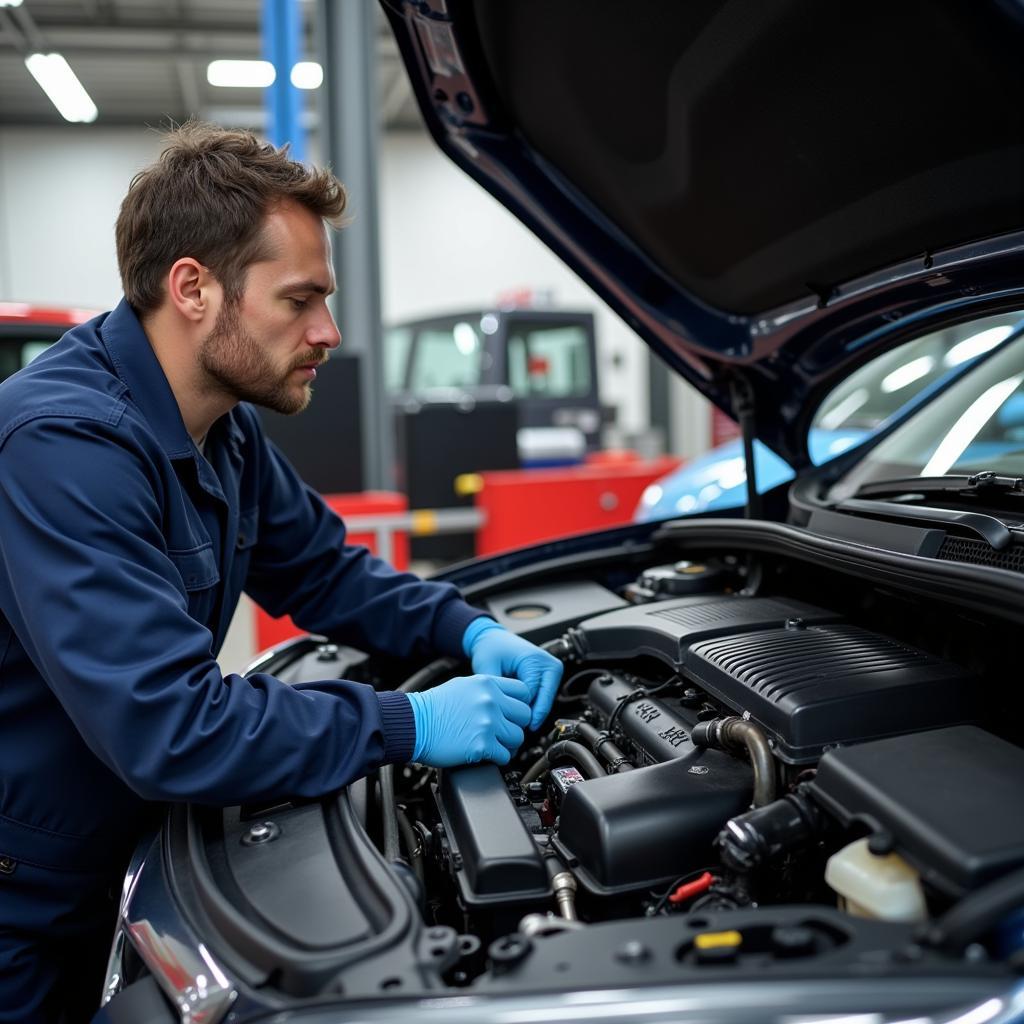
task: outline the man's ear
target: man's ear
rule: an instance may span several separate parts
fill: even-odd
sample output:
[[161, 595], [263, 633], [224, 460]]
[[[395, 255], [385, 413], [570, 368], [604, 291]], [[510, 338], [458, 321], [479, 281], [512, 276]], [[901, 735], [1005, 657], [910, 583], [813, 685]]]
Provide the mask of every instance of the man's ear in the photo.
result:
[[167, 296], [172, 306], [187, 320], [197, 323], [209, 316], [218, 306], [220, 295], [220, 286], [211, 272], [194, 258], [185, 257], [176, 261], [169, 270], [167, 277]]

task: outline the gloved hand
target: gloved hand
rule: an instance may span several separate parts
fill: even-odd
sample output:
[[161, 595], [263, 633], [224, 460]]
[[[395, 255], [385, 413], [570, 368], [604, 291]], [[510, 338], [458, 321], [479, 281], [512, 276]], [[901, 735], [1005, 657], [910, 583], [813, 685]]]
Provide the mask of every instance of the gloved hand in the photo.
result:
[[524, 740], [524, 727], [530, 719], [529, 688], [519, 680], [481, 675], [454, 678], [430, 690], [408, 694], [414, 715], [416, 739], [412, 760], [436, 767], [447, 767], [484, 761], [505, 765]]
[[471, 621], [463, 636], [463, 650], [470, 659], [475, 672], [497, 676], [513, 677], [523, 681], [529, 688], [531, 710], [530, 729], [538, 729], [550, 711], [564, 668], [560, 661], [533, 644], [505, 629], [492, 619], [483, 617]]

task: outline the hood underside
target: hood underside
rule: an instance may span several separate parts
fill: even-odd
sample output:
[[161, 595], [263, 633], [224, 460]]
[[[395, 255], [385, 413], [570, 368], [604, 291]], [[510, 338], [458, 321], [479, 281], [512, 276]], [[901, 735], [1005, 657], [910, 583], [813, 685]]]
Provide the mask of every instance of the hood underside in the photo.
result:
[[755, 394], [759, 437], [796, 465], [806, 464], [806, 421], [819, 399], [856, 365], [915, 330], [991, 308], [1019, 305], [1024, 276], [1024, 65], [1024, 8], [1012, 0], [931, 0], [835, 5], [806, 0], [640, 0], [626, 5], [605, 0], [430, 1], [413, 4], [385, 3], [427, 124], [441, 148], [551, 246], [655, 349], [721, 408], [731, 412], [730, 383], [742, 376]]

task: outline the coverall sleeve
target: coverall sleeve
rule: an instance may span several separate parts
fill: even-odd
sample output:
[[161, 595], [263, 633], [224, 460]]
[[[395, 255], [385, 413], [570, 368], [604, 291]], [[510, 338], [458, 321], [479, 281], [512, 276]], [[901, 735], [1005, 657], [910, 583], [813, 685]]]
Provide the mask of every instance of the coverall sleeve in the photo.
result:
[[387, 761], [408, 759], [413, 749], [414, 727], [408, 699], [402, 694], [377, 694], [368, 685], [336, 680], [297, 690], [267, 675], [223, 675], [211, 653], [212, 634], [188, 614], [186, 586], [168, 553], [160, 526], [164, 483], [144, 445], [104, 421], [46, 416], [16, 427], [0, 449], [0, 602], [13, 630], [93, 753], [142, 798], [226, 805], [271, 797], [315, 797], [335, 789]]
[[253, 444], [258, 444], [261, 470], [258, 532], [245, 589], [271, 615], [289, 614], [301, 628], [375, 651], [401, 656], [436, 652], [462, 658], [462, 638], [470, 622], [486, 613], [465, 603], [453, 585], [422, 580], [413, 574], [400, 572], [359, 546], [346, 545], [346, 528], [341, 518], [301, 479], [280, 452], [257, 430]]

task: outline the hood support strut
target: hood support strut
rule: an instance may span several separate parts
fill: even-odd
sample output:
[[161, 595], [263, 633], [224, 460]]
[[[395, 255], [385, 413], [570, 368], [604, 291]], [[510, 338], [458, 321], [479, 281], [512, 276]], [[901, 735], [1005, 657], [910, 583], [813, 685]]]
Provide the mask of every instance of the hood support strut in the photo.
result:
[[734, 373], [730, 379], [730, 390], [733, 408], [741, 430], [746, 474], [747, 496], [745, 514], [748, 519], [761, 519], [761, 499], [757, 489], [756, 471], [753, 446], [756, 435], [756, 405], [754, 391], [747, 377], [739, 373]]

